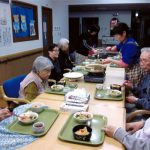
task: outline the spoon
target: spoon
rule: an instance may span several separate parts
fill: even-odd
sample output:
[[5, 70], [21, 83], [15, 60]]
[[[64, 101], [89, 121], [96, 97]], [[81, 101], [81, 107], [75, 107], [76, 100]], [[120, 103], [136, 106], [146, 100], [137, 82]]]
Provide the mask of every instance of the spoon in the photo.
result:
[[24, 117], [22, 117], [12, 112], [11, 113], [12, 115], [18, 117], [22, 119], [26, 118]]

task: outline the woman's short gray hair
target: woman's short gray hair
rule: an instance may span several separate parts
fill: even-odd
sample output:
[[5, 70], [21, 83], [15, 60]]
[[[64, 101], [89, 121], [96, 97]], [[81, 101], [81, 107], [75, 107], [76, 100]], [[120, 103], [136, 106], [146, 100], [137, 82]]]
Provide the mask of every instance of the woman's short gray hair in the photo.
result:
[[58, 47], [60, 48], [65, 45], [68, 44], [69, 44], [69, 40], [65, 38], [61, 38], [59, 42], [58, 43]]
[[145, 47], [141, 49], [141, 53], [144, 52], [150, 52], [150, 47]]
[[47, 58], [43, 56], [40, 56], [38, 57], [34, 60], [32, 70], [37, 73], [37, 72], [45, 70], [50, 70], [54, 68], [52, 62]]

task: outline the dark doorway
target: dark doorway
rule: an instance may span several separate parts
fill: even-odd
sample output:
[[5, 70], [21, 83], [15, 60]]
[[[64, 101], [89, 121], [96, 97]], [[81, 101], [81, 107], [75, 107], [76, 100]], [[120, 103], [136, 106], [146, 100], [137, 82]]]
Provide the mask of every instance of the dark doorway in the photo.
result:
[[137, 17], [135, 16], [135, 12], [132, 12], [132, 23], [131, 25], [132, 33], [134, 37], [137, 41], [142, 49], [142, 47], [149, 47], [150, 45], [150, 19], [149, 12], [139, 12], [139, 16]]
[[69, 37], [70, 45], [69, 43], [70, 46], [69, 51], [70, 49], [70, 53], [74, 51], [75, 49], [76, 43], [77, 45], [78, 38], [81, 32], [80, 29], [80, 18], [69, 18]]
[[[87, 30], [88, 30], [90, 26], [96, 24], [94, 25], [99, 25], [99, 18], [97, 17], [83, 17], [82, 20], [82, 32], [87, 32]], [[97, 34], [94, 39], [96, 41], [96, 45], [98, 45], [98, 34]]]
[[97, 17], [83, 17], [82, 20], [82, 32], [87, 32], [87, 30], [89, 27], [90, 26], [94, 24], [99, 25], [99, 18]]
[[42, 7], [42, 26], [43, 42], [43, 54], [44, 56], [48, 56], [48, 49], [50, 45], [51, 45], [53, 41], [52, 34], [52, 9], [44, 7]]

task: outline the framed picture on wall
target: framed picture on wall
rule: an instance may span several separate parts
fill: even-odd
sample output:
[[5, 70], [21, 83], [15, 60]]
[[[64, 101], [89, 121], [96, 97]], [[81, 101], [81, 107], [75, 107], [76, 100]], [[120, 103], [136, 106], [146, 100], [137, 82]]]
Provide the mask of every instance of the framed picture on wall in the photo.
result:
[[27, 41], [31, 40], [35, 40], [39, 38], [38, 31], [38, 19], [37, 6], [31, 4], [18, 1], [13, 0], [11, 6], [12, 21], [13, 37], [13, 41], [16, 42]]

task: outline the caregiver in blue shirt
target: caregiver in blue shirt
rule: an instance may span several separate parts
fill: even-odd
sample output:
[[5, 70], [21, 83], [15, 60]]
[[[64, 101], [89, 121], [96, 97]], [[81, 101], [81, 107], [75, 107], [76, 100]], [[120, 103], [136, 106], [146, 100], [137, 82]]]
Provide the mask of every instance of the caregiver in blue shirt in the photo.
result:
[[137, 43], [134, 39], [129, 37], [129, 27], [124, 23], [118, 23], [114, 28], [114, 33], [115, 37], [120, 43], [117, 45], [105, 50], [119, 51], [121, 54], [121, 59], [119, 60], [115, 60], [111, 58], [104, 59], [103, 62], [104, 64], [109, 63], [117, 64], [120, 68], [121, 67], [125, 68], [126, 72], [126, 78], [132, 82], [134, 86], [135, 85], [138, 85], [142, 77], [143, 73], [140, 67], [139, 62], [140, 53], [140, 49]]

